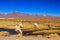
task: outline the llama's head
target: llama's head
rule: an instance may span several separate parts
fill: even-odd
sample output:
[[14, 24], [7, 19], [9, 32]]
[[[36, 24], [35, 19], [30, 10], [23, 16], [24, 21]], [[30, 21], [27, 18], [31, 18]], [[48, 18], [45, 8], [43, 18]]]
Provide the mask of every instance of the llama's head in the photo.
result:
[[19, 24], [20, 28], [23, 28], [23, 24], [21, 23]]

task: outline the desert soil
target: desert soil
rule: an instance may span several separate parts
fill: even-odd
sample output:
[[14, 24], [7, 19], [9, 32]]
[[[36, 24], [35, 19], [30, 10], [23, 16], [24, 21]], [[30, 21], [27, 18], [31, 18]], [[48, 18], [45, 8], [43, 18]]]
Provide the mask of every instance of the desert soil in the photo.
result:
[[2, 37], [4, 36], [0, 37], [0, 40], [60, 40], [60, 38], [46, 38], [34, 37], [25, 37], [19, 38], [11, 36], [9, 37]]

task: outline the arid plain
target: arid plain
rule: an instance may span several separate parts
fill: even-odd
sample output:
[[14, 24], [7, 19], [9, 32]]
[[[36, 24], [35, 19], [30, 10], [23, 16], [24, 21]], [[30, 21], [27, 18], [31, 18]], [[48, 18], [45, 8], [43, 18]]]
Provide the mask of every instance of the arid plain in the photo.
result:
[[[59, 40], [60, 36], [60, 17], [46, 16], [41, 16], [41, 14], [39, 18], [39, 16], [30, 17], [26, 17], [28, 16], [24, 14], [23, 16], [26, 16], [24, 17], [20, 18], [22, 17], [18, 18], [20, 17], [14, 18], [0, 18], [0, 39], [3, 40], [7, 39], [8, 40], [51, 40], [49, 39], [53, 40], [51, 39], [57, 40]], [[23, 31], [23, 34], [15, 33], [15, 25], [20, 24], [22, 23], [23, 24], [23, 28], [20, 29]], [[37, 23], [39, 27], [40, 28], [34, 28], [34, 24], [32, 23]], [[16, 15], [14, 16], [18, 16], [17, 13], [15, 13]], [[56, 39], [54, 39], [54, 38], [55, 38]]]

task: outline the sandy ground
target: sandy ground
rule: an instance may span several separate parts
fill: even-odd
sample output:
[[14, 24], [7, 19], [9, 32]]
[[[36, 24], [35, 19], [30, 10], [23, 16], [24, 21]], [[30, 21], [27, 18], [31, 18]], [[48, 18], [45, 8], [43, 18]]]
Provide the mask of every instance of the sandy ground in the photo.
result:
[[49, 38], [45, 38], [33, 37], [25, 37], [19, 38], [11, 36], [9, 37], [2, 37], [4, 36], [0, 37], [0, 40], [60, 40], [60, 38], [50, 38], [48, 39]]

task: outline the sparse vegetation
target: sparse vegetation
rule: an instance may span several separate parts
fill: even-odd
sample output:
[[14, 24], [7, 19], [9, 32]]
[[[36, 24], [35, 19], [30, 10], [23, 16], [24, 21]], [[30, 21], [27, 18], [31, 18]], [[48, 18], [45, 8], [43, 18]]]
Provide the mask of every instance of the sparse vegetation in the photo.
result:
[[1, 31], [0, 34], [0, 36], [10, 36], [10, 33], [6, 31]]
[[[38, 17], [36, 20], [34, 19], [32, 20], [31, 18], [28, 19], [26, 18], [25, 20], [21, 18], [21, 19], [18, 18], [18, 19], [0, 19], [0, 28], [6, 28], [6, 29], [11, 29], [12, 30], [12, 29], [15, 29], [15, 25], [22, 23], [23, 25], [22, 31], [29, 31], [29, 32], [32, 32], [32, 35], [41, 35], [41, 37], [47, 37], [47, 38], [49, 37], [51, 38], [56, 36], [53, 36], [51, 37], [51, 35], [48, 35], [54, 33], [60, 34], [60, 31], [59, 28], [60, 28], [60, 25], [59, 24], [60, 24], [60, 21], [59, 21], [60, 19], [59, 18], [53, 18], [53, 19], [52, 18], [44, 18], [45, 19], [41, 18], [40, 20]], [[0, 32], [0, 35], [3, 35], [4, 34], [4, 37], [6, 35], [8, 36], [8, 35], [11, 35], [8, 33], [7, 32], [5, 33], [5, 32]], [[39, 28], [34, 28], [34, 25], [33, 24], [34, 22], [37, 22], [38, 23]], [[21, 35], [16, 35], [16, 37], [20, 37], [20, 36], [23, 37], [23, 35], [22, 36]], [[50, 28], [47, 26], [50, 25]], [[59, 36], [57, 36], [57, 39], [60, 35]], [[27, 21], [27, 20], [30, 20], [30, 21]], [[43, 36], [44, 34], [45, 36]], [[21, 20], [23, 20], [21, 21]], [[52, 28], [50, 29], [50, 28]], [[51, 20], [52, 19], [52, 20]], [[46, 34], [46, 35], [45, 35]], [[54, 34], [53, 34], [54, 35]]]

